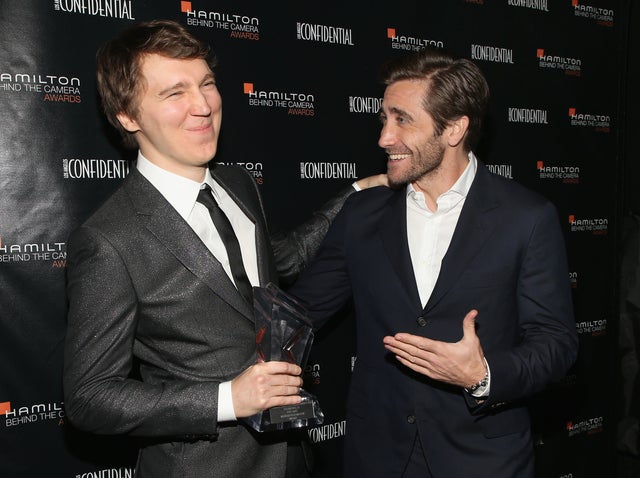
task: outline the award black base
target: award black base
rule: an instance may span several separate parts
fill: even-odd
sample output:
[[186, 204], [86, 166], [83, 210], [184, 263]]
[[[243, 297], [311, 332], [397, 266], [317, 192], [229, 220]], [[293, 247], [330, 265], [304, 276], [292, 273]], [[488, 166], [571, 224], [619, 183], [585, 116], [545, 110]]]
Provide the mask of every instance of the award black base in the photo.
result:
[[287, 428], [298, 428], [322, 423], [322, 413], [319, 407], [318, 401], [315, 397], [303, 390], [300, 393], [302, 400], [300, 404], [293, 405], [273, 407], [263, 412], [263, 422], [266, 427], [280, 429], [279, 426], [286, 424]]

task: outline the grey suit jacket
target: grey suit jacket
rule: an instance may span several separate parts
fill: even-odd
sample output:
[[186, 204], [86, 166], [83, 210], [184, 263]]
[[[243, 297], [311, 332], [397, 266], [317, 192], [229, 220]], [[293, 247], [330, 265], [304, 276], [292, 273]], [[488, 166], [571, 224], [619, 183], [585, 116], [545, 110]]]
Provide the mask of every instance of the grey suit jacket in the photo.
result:
[[[101, 434], [128, 434], [152, 438], [152, 443], [140, 451], [136, 476], [216, 477], [240, 477], [255, 476], [284, 477], [286, 446], [269, 435], [256, 436], [239, 424], [217, 424], [218, 383], [231, 379], [256, 361], [253, 311], [241, 297], [221, 266], [189, 226], [160, 194], [137, 170], [133, 170], [120, 188], [70, 238], [68, 244], [68, 330], [66, 339], [64, 380], [66, 413], [71, 422], [79, 428]], [[276, 281], [276, 271], [261, 200], [254, 181], [240, 168], [217, 166], [212, 174], [256, 225], [256, 242], [260, 284]], [[323, 235], [330, 217], [322, 217], [315, 232]], [[140, 379], [130, 376], [137, 362]], [[304, 251], [292, 250], [292, 254], [303, 255]]]

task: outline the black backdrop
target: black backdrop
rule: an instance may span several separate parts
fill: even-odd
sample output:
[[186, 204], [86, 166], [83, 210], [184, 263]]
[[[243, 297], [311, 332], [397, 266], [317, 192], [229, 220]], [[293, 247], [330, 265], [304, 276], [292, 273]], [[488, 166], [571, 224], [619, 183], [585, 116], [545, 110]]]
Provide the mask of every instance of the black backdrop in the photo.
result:
[[[612, 477], [615, 428], [616, 311], [614, 301], [616, 215], [618, 208], [621, 76], [624, 63], [627, 0], [470, 0], [382, 2], [307, 2], [136, 0], [1, 0], [0, 15], [0, 477], [131, 477], [135, 444], [123, 438], [89, 436], [75, 431], [65, 420], [61, 385], [62, 347], [65, 325], [64, 279], [67, 235], [118, 185], [127, 172], [132, 154], [119, 148], [117, 138], [98, 113], [94, 75], [96, 48], [130, 23], [159, 17], [177, 20], [211, 43], [219, 56], [218, 81], [224, 104], [223, 130], [216, 162], [240, 164], [253, 173], [262, 191], [273, 230], [289, 228], [355, 178], [384, 171], [384, 158], [376, 143], [379, 130], [377, 111], [383, 90], [377, 81], [377, 69], [385, 59], [433, 44], [478, 62], [493, 89], [488, 128], [477, 155], [494, 171], [541, 192], [556, 204], [565, 230], [581, 351], [577, 362], [566, 378], [532, 400], [539, 477]], [[306, 385], [320, 397], [327, 418], [324, 426], [305, 431], [317, 453], [317, 477], [339, 477], [344, 419], [344, 398], [354, 355], [352, 318], [347, 311], [319, 335], [305, 374]]]

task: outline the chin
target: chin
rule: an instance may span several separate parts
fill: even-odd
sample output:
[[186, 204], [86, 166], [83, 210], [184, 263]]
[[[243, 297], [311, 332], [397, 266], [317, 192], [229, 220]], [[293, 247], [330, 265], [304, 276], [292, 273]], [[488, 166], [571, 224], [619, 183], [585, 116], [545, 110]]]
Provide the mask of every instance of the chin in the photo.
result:
[[197, 152], [197, 157], [198, 155], [205, 164], [214, 158], [217, 152], [217, 148], [216, 147], [212, 147], [210, 148], [206, 148], [202, 149]]
[[407, 182], [405, 178], [404, 177], [387, 175], [387, 177], [390, 187], [395, 189], [396, 188], [403, 186]]

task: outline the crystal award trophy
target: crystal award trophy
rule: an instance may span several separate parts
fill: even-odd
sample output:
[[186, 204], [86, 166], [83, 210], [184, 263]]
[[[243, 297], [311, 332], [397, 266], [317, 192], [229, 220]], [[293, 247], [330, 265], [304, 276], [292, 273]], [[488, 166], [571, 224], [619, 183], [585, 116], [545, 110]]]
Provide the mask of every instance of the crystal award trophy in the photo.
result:
[[[254, 287], [254, 310], [256, 326], [256, 349], [259, 362], [270, 361], [284, 361], [297, 364], [304, 369], [313, 340], [313, 330], [306, 317], [306, 310], [292, 298], [286, 294], [276, 286], [270, 283], [265, 287]], [[322, 424], [324, 417], [316, 397], [302, 389], [300, 393], [302, 400], [299, 404], [273, 407], [242, 420], [258, 432], [297, 428]]]

